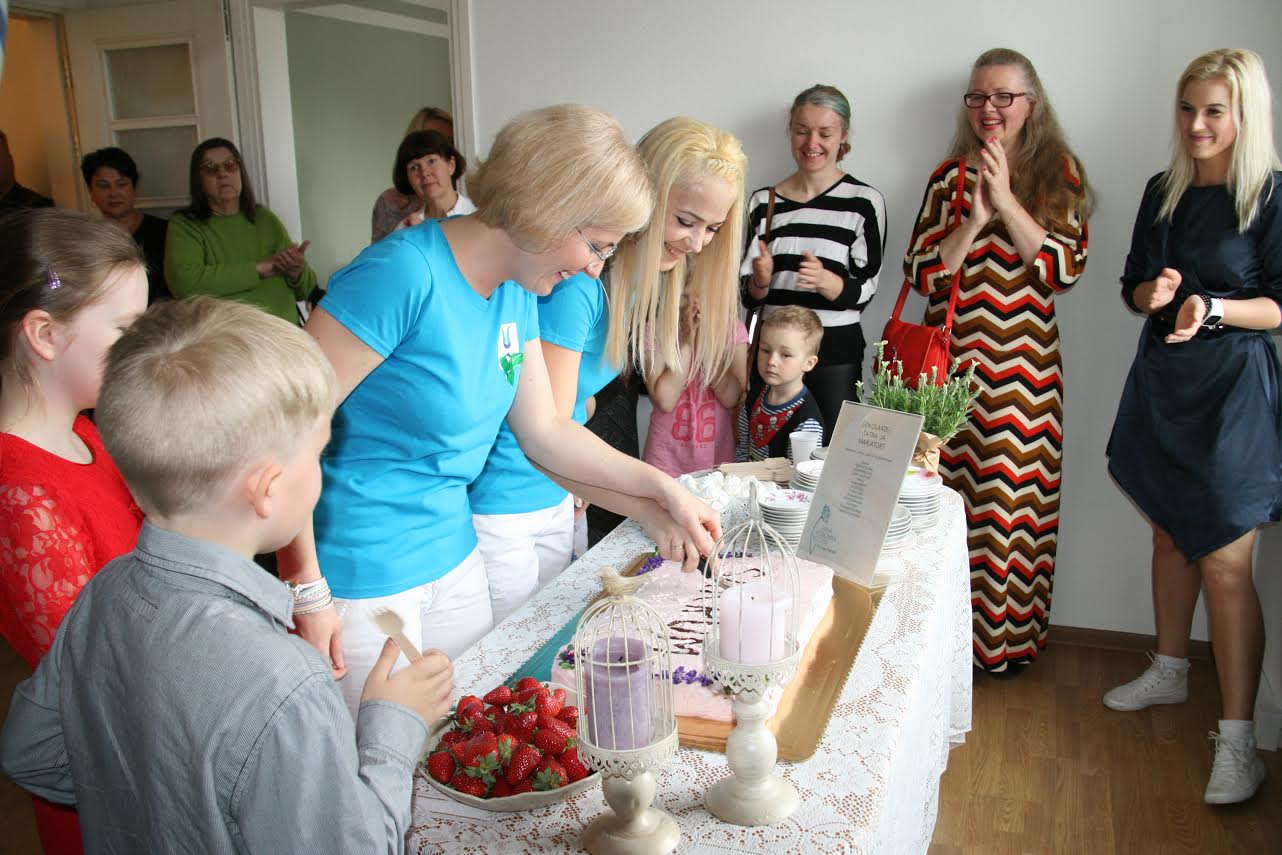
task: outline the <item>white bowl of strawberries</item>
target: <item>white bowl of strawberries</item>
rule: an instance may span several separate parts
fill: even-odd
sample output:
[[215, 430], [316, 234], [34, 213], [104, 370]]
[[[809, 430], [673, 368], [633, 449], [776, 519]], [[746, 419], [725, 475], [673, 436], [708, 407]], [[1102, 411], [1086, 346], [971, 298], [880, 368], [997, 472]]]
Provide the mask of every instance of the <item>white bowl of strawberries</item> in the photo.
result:
[[601, 775], [586, 768], [577, 755], [576, 738], [577, 707], [567, 704], [566, 690], [525, 676], [512, 685], [500, 685], [481, 698], [473, 695], [460, 698], [453, 713], [441, 719], [431, 728], [421, 765], [433, 787], [462, 803], [492, 811], [520, 811], [550, 804], [599, 784]]

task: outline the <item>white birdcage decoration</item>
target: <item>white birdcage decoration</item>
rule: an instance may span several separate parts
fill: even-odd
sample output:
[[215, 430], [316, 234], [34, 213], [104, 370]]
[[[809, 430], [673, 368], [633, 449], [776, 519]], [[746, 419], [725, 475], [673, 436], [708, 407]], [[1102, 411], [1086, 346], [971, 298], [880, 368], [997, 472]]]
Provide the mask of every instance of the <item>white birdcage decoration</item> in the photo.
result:
[[754, 483], [750, 490], [749, 520], [725, 532], [708, 562], [712, 584], [703, 586], [704, 612], [708, 620], [703, 649], [705, 672], [726, 691], [734, 695], [733, 709], [736, 725], [727, 740], [726, 755], [732, 774], [712, 786], [704, 799], [708, 810], [724, 821], [742, 825], [771, 825], [786, 819], [800, 803], [796, 788], [773, 773], [777, 757], [777, 740], [764, 724], [770, 710], [766, 692], [782, 688], [796, 672], [800, 656], [797, 625], [801, 589], [794, 548], [773, 528], [762, 520]]
[[656, 792], [655, 771], [662, 768], [676, 752], [678, 744], [671, 675], [671, 657], [668, 627], [656, 611], [632, 595], [644, 579], [624, 577], [608, 565], [599, 572], [606, 595], [585, 610], [574, 635], [575, 678], [580, 714], [577, 725], [578, 754], [585, 764], [602, 772], [604, 797], [611, 810], [596, 818], [585, 830], [584, 843], [589, 852], [667, 853], [675, 850], [681, 838], [677, 824], [669, 814], [651, 805]]

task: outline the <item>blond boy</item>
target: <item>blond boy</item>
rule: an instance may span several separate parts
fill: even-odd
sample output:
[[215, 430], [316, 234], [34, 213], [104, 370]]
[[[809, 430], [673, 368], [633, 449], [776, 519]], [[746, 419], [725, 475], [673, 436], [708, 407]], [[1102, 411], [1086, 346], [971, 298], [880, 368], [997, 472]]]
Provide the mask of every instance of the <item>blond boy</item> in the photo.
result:
[[322, 484], [319, 465], [336, 401], [336, 377], [318, 346], [303, 331], [250, 305], [201, 298], [155, 305], [111, 349], [96, 414], [104, 441], [147, 517], [134, 551], [109, 563], [83, 590], [34, 676], [17, 688], [0, 743], [3, 770], [24, 788], [51, 801], [78, 806], [87, 852], [400, 852], [409, 817], [412, 773], [430, 722], [448, 709], [453, 669], [438, 652], [391, 676], [397, 652], [390, 642], [368, 680], [355, 727], [326, 662], [310, 645], [288, 633], [298, 612], [327, 603], [328, 592], [313, 588], [299, 597], [252, 562], [253, 554], [272, 551], [294, 539], [310, 516]]
[[739, 440], [736, 450], [736, 461], [760, 460], [772, 457], [791, 457], [790, 434], [799, 431], [817, 434], [821, 444], [824, 428], [822, 412], [804, 384], [804, 375], [816, 365], [824, 327], [813, 310], [796, 306], [783, 306], [764, 317], [758, 343], [756, 366], [761, 385], [751, 389], [739, 418]]

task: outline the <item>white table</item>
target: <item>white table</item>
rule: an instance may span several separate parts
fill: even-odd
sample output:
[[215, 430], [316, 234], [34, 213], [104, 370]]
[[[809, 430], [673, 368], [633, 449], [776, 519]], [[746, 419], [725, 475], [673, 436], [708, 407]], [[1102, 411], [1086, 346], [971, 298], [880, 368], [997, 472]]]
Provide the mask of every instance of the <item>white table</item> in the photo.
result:
[[[674, 816], [682, 828], [681, 853], [924, 853], [930, 844], [938, 807], [939, 783], [951, 745], [962, 741], [971, 724], [971, 625], [969, 569], [961, 498], [945, 489], [938, 524], [908, 549], [882, 562], [902, 562], [903, 576], [885, 591], [816, 756], [801, 764], [780, 764], [780, 773], [797, 785], [802, 804], [786, 822], [774, 827], [746, 828], [723, 823], [703, 808], [705, 789], [728, 772], [723, 754], [683, 748], [659, 776], [656, 803]], [[599, 787], [538, 811], [519, 813], [487, 812], [466, 807], [439, 793], [421, 776], [417, 777], [407, 852], [420, 853], [580, 852], [580, 834], [589, 821], [606, 809]], [[520, 666], [599, 591], [596, 570], [607, 563], [622, 567], [653, 546], [631, 521], [611, 534], [455, 662], [457, 694], [486, 692]]]

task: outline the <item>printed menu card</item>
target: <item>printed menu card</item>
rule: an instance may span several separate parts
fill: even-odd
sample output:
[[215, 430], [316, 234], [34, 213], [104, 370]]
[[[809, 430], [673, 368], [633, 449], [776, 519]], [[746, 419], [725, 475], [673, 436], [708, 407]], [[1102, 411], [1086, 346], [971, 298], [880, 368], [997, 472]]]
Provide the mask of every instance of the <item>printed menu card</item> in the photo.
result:
[[801, 537], [797, 556], [832, 566], [835, 573], [869, 588], [887, 531], [922, 425], [922, 416], [845, 401], [842, 406]]

